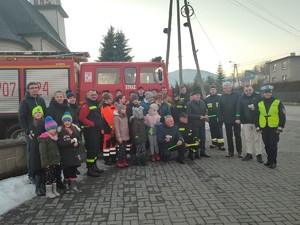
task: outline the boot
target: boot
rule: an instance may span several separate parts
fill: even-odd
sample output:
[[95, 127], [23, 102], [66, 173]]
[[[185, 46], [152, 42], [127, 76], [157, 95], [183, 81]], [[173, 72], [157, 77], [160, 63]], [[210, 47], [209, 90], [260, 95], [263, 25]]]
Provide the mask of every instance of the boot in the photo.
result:
[[118, 160], [116, 165], [118, 166], [116, 167], [123, 168], [124, 168], [123, 160]]
[[188, 157], [189, 159], [194, 160], [194, 158], [195, 160], [194, 155], [192, 150], [189, 150]]
[[45, 178], [45, 176], [44, 171], [40, 176], [41, 181], [40, 186], [40, 187], [41, 194], [42, 192], [44, 196], [46, 193], [46, 188], [45, 181], [46, 183]]
[[99, 169], [96, 163], [97, 162], [95, 162], [92, 167], [92, 168], [96, 173], [100, 173], [99, 174], [104, 172], [104, 170]]
[[98, 177], [101, 175], [95, 171], [94, 171], [92, 167], [88, 167], [87, 176], [94, 177]]
[[64, 182], [66, 187], [65, 192], [65, 194], [70, 194], [71, 193], [70, 186], [70, 180], [65, 180]]
[[76, 185], [76, 180], [70, 180], [70, 187], [71, 191], [75, 192], [76, 193], [80, 193], [83, 191], [79, 189], [78, 189]]
[[154, 153], [151, 157], [151, 161], [154, 162], [156, 161], [156, 155]]
[[253, 157], [251, 154], [247, 153], [246, 156], [241, 160], [244, 161], [248, 161], [254, 158]]
[[42, 189], [41, 186], [41, 177], [40, 175], [36, 175], [35, 177], [36, 183], [35, 182], [36, 187], [35, 192], [37, 196], [44, 196], [45, 194]]
[[158, 154], [156, 154], [156, 161], [160, 161], [160, 155]]
[[58, 184], [54, 183], [52, 185], [52, 191], [55, 196], [58, 197], [60, 196], [60, 193], [57, 192], [57, 185]]
[[147, 165], [145, 157], [144, 156], [142, 157], [141, 158], [140, 162], [142, 166], [146, 166]]
[[127, 161], [125, 160], [127, 159], [123, 160], [123, 163], [124, 167], [128, 167], [129, 165]]
[[59, 181], [58, 179], [56, 185], [58, 186], [55, 186], [59, 189], [65, 189], [66, 187], [62, 181], [61, 178]]
[[49, 198], [55, 198], [56, 196], [57, 195], [53, 194], [52, 189], [52, 185], [46, 185], [46, 197]]
[[256, 156], [258, 162], [261, 163], [263, 163], [262, 156], [263, 155], [259, 154]]

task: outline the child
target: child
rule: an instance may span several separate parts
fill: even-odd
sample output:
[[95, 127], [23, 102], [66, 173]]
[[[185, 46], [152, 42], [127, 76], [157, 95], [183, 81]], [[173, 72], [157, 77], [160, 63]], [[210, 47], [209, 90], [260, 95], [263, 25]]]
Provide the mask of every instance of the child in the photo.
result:
[[76, 183], [77, 177], [76, 173], [77, 169], [81, 164], [80, 160], [79, 151], [78, 153], [80, 138], [80, 128], [76, 125], [72, 123], [72, 117], [69, 112], [65, 112], [62, 118], [62, 126], [58, 128], [59, 133], [58, 134], [58, 140], [57, 142], [59, 147], [60, 153], [62, 160], [62, 165], [64, 177], [64, 181], [66, 185], [66, 193], [74, 192], [77, 193], [83, 192], [77, 188]]
[[56, 142], [58, 140], [57, 131], [58, 126], [51, 116], [47, 116], [45, 120], [45, 128], [46, 132], [42, 133], [39, 137], [38, 139], [39, 143], [39, 149], [41, 160], [41, 165], [45, 172], [46, 184], [46, 197], [50, 198], [54, 198], [59, 196], [61, 195], [57, 192], [56, 185], [56, 179], [57, 167], [59, 166], [61, 159], [59, 154], [59, 150], [57, 145]]
[[103, 119], [103, 157], [106, 165], [115, 165], [116, 163], [116, 146], [115, 148], [116, 141], [115, 137], [114, 118], [114, 112], [116, 108], [114, 104], [112, 104], [113, 100], [111, 95], [107, 94], [106, 93], [103, 97], [103, 103], [101, 107], [101, 112]]
[[143, 113], [144, 107], [140, 106], [136, 108], [133, 108], [133, 115], [130, 119], [130, 124], [132, 128], [132, 134], [134, 143], [136, 147], [136, 153], [134, 157], [135, 159], [135, 164], [144, 166], [146, 165], [145, 156], [146, 147], [145, 147], [147, 139], [147, 137], [144, 122], [144, 118]]
[[120, 169], [121, 168], [129, 166], [126, 160], [126, 150], [127, 142], [129, 139], [129, 134], [128, 121], [126, 113], [126, 106], [121, 104], [116, 104], [117, 109], [114, 113], [114, 123], [116, 139], [118, 144], [118, 153], [117, 151], [118, 157], [117, 165]]
[[156, 126], [160, 124], [160, 120], [161, 116], [159, 115], [157, 111], [159, 107], [158, 106], [156, 103], [152, 103], [154, 104], [151, 104], [147, 115], [146, 114], [145, 119], [146, 131], [147, 131], [150, 148], [151, 154], [151, 161], [153, 162], [158, 161], [160, 160], [159, 151], [157, 140], [157, 128]]
[[44, 196], [45, 194], [45, 185], [44, 174], [43, 170], [41, 166], [41, 160], [39, 150], [39, 145], [37, 137], [42, 132], [39, 130], [43, 130], [41, 128], [44, 124], [44, 118], [43, 120], [44, 113], [42, 107], [38, 105], [32, 109], [33, 122], [29, 127], [30, 132], [29, 137], [32, 141], [32, 148], [33, 152], [32, 156], [33, 164], [33, 169], [35, 177], [35, 183], [36, 187], [35, 192], [37, 196]]

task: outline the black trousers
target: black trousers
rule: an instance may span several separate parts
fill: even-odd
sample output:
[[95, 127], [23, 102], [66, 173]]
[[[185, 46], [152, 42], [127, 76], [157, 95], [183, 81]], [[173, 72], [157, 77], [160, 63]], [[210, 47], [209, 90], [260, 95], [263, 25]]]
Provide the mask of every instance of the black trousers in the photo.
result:
[[91, 128], [84, 128], [84, 134], [86, 153], [86, 161], [87, 167], [89, 167], [93, 166], [97, 159], [99, 150], [100, 148], [100, 134], [101, 136], [100, 130], [95, 129]]
[[223, 139], [223, 136], [222, 123], [209, 123], [210, 130], [211, 134], [211, 139]]
[[279, 133], [278, 135], [275, 128], [266, 127], [262, 129], [262, 138], [265, 146], [265, 150], [267, 155], [267, 161], [271, 164], [277, 164], [277, 156], [279, 137]]
[[241, 131], [241, 126], [240, 124], [232, 123], [228, 123], [226, 124], [225, 125], [226, 132], [228, 147], [228, 151], [232, 153], [234, 152], [234, 151], [233, 134], [235, 138], [236, 149], [238, 153], [242, 152], [242, 148]]

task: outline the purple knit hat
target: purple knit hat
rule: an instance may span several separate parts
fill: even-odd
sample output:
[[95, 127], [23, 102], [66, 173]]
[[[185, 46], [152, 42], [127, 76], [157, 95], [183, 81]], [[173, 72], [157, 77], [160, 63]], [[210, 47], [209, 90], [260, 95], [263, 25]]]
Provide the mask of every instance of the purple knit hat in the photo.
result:
[[48, 131], [52, 129], [57, 129], [58, 127], [57, 123], [55, 122], [51, 116], [47, 116], [45, 119], [45, 127], [46, 131]]

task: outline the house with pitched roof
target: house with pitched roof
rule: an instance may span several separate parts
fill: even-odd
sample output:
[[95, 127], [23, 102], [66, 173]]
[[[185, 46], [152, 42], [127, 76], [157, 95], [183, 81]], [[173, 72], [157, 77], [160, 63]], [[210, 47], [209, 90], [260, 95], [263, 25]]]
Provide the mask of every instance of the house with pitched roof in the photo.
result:
[[70, 52], [66, 44], [66, 38], [65, 34], [64, 19], [69, 17], [62, 8], [60, 0], [30, 0], [30, 2], [27, 0], [0, 0], [0, 51], [49, 51]]

